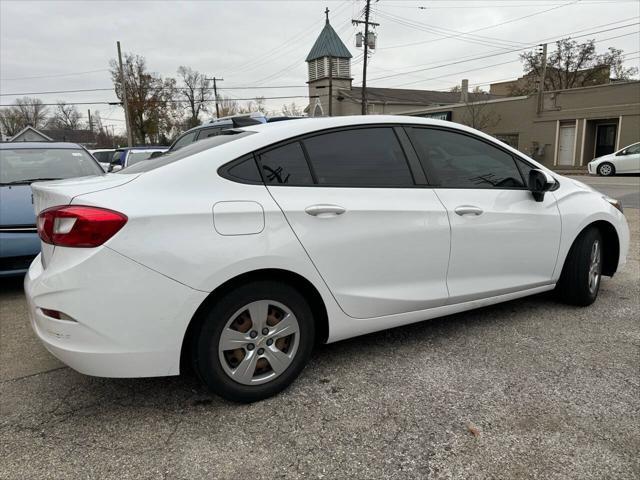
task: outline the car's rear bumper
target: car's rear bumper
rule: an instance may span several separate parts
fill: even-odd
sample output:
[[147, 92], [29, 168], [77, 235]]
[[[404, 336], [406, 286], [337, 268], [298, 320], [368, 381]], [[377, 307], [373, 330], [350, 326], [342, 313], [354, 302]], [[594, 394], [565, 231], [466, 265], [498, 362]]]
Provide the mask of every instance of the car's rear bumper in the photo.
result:
[[[24, 278], [25, 289], [33, 330], [48, 350], [64, 363], [84, 374], [108, 377], [140, 377], [174, 375], [179, 373], [180, 350], [186, 328], [196, 309], [206, 297], [206, 293], [194, 290], [149, 269], [103, 246], [97, 249], [86, 249], [76, 254], [59, 247], [45, 270], [38, 255]], [[60, 311], [73, 320], [58, 320], [44, 314], [42, 308]]]

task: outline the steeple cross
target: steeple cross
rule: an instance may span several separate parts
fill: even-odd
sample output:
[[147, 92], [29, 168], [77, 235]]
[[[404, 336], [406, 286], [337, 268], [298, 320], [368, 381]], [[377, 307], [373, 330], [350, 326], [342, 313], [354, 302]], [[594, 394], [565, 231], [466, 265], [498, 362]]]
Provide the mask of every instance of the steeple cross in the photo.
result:
[[325, 10], [326, 20], [327, 25], [329, 22], [329, 13], [330, 11], [328, 7], [327, 6]]

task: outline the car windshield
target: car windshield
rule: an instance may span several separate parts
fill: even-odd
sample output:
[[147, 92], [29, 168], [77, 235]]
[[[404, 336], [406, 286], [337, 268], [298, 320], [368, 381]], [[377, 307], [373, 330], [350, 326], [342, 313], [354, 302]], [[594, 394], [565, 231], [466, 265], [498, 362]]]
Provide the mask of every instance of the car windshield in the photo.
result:
[[160, 157], [150, 159], [146, 161], [137, 163], [136, 165], [130, 166], [116, 173], [119, 174], [128, 174], [139, 173], [153, 170], [195, 154], [252, 134], [257, 132], [235, 129], [233, 130], [225, 130], [219, 135], [196, 142], [174, 151], [166, 153]]
[[24, 184], [39, 180], [63, 179], [68, 178], [104, 174], [103, 170], [88, 153], [80, 149], [50, 149], [42, 148], [32, 149], [19, 148], [15, 149], [0, 149], [0, 184], [4, 185], [11, 184]]

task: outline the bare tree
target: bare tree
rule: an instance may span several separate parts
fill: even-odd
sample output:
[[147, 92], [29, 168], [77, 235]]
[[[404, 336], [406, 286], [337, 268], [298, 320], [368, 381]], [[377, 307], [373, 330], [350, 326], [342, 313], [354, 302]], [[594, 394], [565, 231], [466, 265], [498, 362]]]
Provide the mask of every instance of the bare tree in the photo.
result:
[[19, 113], [15, 107], [8, 107], [0, 110], [0, 131], [5, 135], [11, 137], [15, 135], [26, 126], [23, 121]]
[[240, 113], [241, 109], [239, 102], [228, 97], [221, 96], [218, 101], [219, 107], [220, 117], [228, 116]]
[[49, 119], [46, 125], [51, 128], [62, 129], [76, 129], [80, 128], [82, 117], [76, 106], [67, 104], [63, 101], [58, 101], [53, 114]]
[[248, 101], [242, 109], [247, 112], [260, 112], [267, 115], [266, 101], [264, 97], [256, 97], [255, 100]]
[[461, 123], [481, 131], [492, 128], [498, 124], [501, 118], [493, 109], [491, 104], [487, 103], [487, 101], [479, 100], [481, 101], [469, 101], [465, 102], [465, 107]]
[[14, 105], [0, 110], [0, 124], [4, 133], [10, 136], [14, 135], [27, 126], [31, 126], [36, 129], [44, 127], [47, 115], [47, 109], [39, 98], [23, 97], [15, 100]]
[[[125, 60], [123, 65], [130, 117], [135, 141], [144, 143], [148, 141], [158, 142], [162, 136], [169, 137], [174, 126], [175, 118], [179, 116], [173, 96], [175, 89], [175, 79], [170, 78], [164, 79], [159, 76], [148, 71], [145, 58], [141, 56], [132, 54], [125, 54]], [[122, 99], [123, 87], [121, 83], [118, 65], [116, 61], [112, 59], [110, 63], [112, 77], [117, 98]]]
[[[622, 80], [629, 79], [639, 72], [635, 67], [625, 68], [623, 62], [623, 50], [611, 48], [605, 54], [597, 54], [594, 39], [580, 44], [574, 40], [566, 38], [556, 42], [556, 49], [548, 56], [545, 80], [545, 90], [560, 90], [609, 83], [612, 73], [615, 79]], [[537, 90], [537, 82], [541, 74], [542, 68], [542, 57], [535, 51], [530, 51], [519, 55], [526, 73], [522, 81], [512, 88], [511, 95], [525, 95], [533, 93]]]
[[188, 115], [185, 127], [190, 128], [200, 125], [199, 114], [208, 111], [208, 104], [211, 100], [212, 96], [211, 90], [206, 79], [206, 75], [191, 69], [190, 67], [180, 66], [177, 71], [181, 79], [184, 86], [181, 94], [186, 98]]
[[301, 108], [297, 106], [295, 102], [291, 102], [291, 104], [287, 105], [288, 104], [283, 105], [281, 110], [283, 115], [286, 116], [301, 116], [303, 112], [302, 112]]

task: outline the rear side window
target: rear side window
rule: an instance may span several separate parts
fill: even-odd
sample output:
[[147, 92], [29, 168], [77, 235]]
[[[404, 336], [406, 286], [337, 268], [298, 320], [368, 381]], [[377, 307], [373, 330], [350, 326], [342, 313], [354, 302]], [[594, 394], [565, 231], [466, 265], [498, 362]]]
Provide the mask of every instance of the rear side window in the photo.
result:
[[234, 162], [228, 167], [223, 175], [228, 179], [245, 183], [262, 183], [262, 179], [253, 156], [251, 154]]
[[409, 128], [412, 141], [425, 168], [431, 181], [437, 186], [447, 188], [473, 188], [477, 189], [494, 188], [525, 188], [521, 174], [512, 155], [501, 150], [487, 143], [464, 134], [435, 129]]
[[309, 156], [310, 162], [316, 176], [318, 184], [336, 186], [414, 186], [414, 181], [401, 146], [392, 128], [386, 127], [364, 128], [322, 134], [304, 140], [304, 144]]
[[295, 186], [310, 185], [314, 183], [304, 152], [299, 142], [294, 142], [259, 154], [258, 157], [265, 183], [269, 185], [291, 185]]

